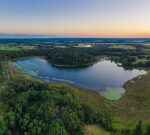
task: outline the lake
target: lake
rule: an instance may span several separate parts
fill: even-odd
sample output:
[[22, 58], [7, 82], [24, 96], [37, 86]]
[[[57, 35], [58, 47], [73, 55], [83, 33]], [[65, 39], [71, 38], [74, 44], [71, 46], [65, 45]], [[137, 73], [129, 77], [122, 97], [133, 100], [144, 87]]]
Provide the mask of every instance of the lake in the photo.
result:
[[108, 99], [112, 100], [116, 100], [120, 98], [125, 92], [123, 86], [127, 81], [132, 79], [140, 75], [146, 74], [147, 73], [143, 70], [139, 70], [135, 69], [131, 70], [127, 70], [122, 67], [118, 66], [115, 62], [111, 62], [110, 60], [106, 60], [100, 61], [88, 67], [76, 68], [62, 68], [54, 66], [52, 64], [45, 60], [40, 58], [29, 58], [27, 59], [23, 59], [12, 62], [12, 65], [18, 67], [27, 75], [41, 80], [47, 82], [55, 81], [56, 82], [62, 82], [81, 87], [82, 88], [89, 90], [94, 90], [98, 91], [101, 95]]

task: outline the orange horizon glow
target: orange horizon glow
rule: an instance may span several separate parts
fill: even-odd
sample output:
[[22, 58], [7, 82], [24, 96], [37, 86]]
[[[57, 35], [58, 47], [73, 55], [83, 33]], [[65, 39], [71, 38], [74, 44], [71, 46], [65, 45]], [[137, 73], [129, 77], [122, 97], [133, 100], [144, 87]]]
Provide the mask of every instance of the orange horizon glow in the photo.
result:
[[123, 1], [119, 0], [75, 0], [77, 1], [71, 0], [62, 0], [58, 2], [51, 0], [43, 0], [45, 1], [36, 0], [30, 1], [32, 0], [14, 0], [12, 1], [8, 0], [0, 2], [0, 19], [1, 17], [0, 26], [0, 35], [15, 34], [25, 34], [44, 35], [49, 36], [54, 35], [57, 37], [94, 37], [99, 38], [104, 37], [121, 38], [119, 37], [130, 38], [150, 38], [150, 19], [149, 15], [150, 11], [149, 4], [150, 6], [150, 1], [146, 0], [127, 0]]
[[98, 33], [83, 33], [85, 32], [81, 33], [35, 33], [32, 32], [28, 33], [1, 33], [3, 34], [7, 34], [5, 35], [9, 34], [20, 35], [24, 34], [29, 35], [44, 35], [42, 36], [46, 35], [48, 38], [48, 36], [51, 37], [51, 35], [56, 35], [56, 37], [69, 37], [67, 38], [72, 37], [83, 37], [87, 38], [85, 37], [89, 38], [87, 37], [91, 38], [89, 37], [94, 38], [104, 38], [102, 37], [107, 38], [150, 38], [150, 32], [148, 33], [135, 33], [137, 32], [133, 33], [122, 33], [124, 32], [120, 33], [103, 33], [105, 34], [101, 33], [97, 32]]

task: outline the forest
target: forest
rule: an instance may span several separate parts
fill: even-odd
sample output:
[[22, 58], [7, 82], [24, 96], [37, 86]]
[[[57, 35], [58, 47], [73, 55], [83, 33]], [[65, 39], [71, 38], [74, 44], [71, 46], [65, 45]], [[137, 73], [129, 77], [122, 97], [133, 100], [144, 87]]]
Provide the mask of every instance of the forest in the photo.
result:
[[16, 78], [8, 82], [6, 89], [2, 91], [0, 96], [0, 100], [8, 105], [8, 109], [4, 116], [4, 121], [0, 123], [0, 133], [6, 135], [31, 135], [29, 134], [36, 135], [46, 134], [53, 135], [85, 135], [84, 124], [96, 124], [100, 125], [108, 130], [113, 130], [111, 124], [111, 118], [107, 116], [100, 112], [98, 112], [91, 107], [86, 104], [81, 103], [72, 91], [64, 87], [64, 88], [51, 87], [51, 85], [37, 81], [32, 80], [30, 79], [26, 79], [22, 77], [16, 77]]

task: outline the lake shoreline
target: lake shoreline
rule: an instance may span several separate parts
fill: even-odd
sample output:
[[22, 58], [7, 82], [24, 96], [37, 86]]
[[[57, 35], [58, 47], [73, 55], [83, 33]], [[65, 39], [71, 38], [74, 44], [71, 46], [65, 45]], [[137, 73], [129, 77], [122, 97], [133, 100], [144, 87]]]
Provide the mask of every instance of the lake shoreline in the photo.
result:
[[[100, 92], [100, 89], [95, 90], [97, 89], [95, 89], [93, 88], [89, 85], [90, 86], [84, 84], [82, 87], [82, 83], [81, 85], [80, 82], [77, 81], [75, 85], [67, 82], [65, 81], [59, 81], [62, 80], [66, 80], [65, 78], [61, 79], [63, 78], [60, 79], [56, 77], [52, 77], [52, 76], [48, 78], [50, 80], [47, 82], [51, 82], [62, 83], [60, 82], [68, 84], [72, 86], [76, 86], [86, 90], [98, 91], [99, 95], [100, 95], [102, 96]], [[38, 58], [45, 60], [50, 64], [51, 64], [52, 67], [54, 65], [44, 57], [40, 56], [35, 56], [33, 57], [22, 57], [17, 59], [13, 59], [12, 62], [19, 60], [27, 59]], [[131, 79], [126, 81], [123, 85], [118, 87], [117, 85], [117, 87], [113, 86], [111, 87], [110, 85], [110, 88], [115, 89], [115, 87], [117, 91], [117, 88], [124, 88], [126, 91], [126, 84], [130, 83], [129, 82], [134, 80], [134, 79], [139, 77], [140, 76], [142, 75], [139, 75]], [[31, 77], [34, 78], [38, 78], [40, 80], [44, 81], [44, 77], [40, 79], [41, 78], [35, 77], [31, 75]], [[102, 57], [99, 61], [101, 60], [103, 62], [104, 60], [108, 61], [106, 60], [110, 61], [111, 60], [102, 59]], [[102, 87], [104, 86], [99, 84], [101, 88]], [[117, 63], [114, 62], [114, 65], [115, 63], [118, 67]], [[95, 83], [95, 85], [96, 87], [98, 88]], [[120, 99], [124, 94], [119, 98]], [[60, 67], [54, 66], [58, 68]], [[106, 67], [102, 68], [105, 69], [105, 68]], [[112, 61], [111, 63], [113, 64]], [[26, 75], [29, 76], [30, 76], [30, 75]], [[53, 79], [54, 78], [56, 79]], [[84, 86], [85, 85], [85, 88]]]
[[146, 73], [142, 75], [138, 75], [138, 76], [133, 78], [129, 80], [125, 83], [124, 82], [123, 88], [126, 89], [126, 85], [129, 83], [133, 83], [138, 79], [141, 77], [142, 77], [148, 74], [148, 70], [144, 69], [141, 69], [146, 72]]
[[13, 62], [15, 61], [23, 59], [34, 58], [40, 58], [46, 60], [51, 64], [54, 66], [62, 68], [78, 68], [87, 67], [92, 65], [95, 64], [101, 60], [105, 59], [106, 58], [101, 56], [97, 57], [96, 56], [96, 60], [92, 62], [82, 65], [64, 65], [56, 64], [51, 61], [44, 56], [30, 56], [26, 57], [22, 57], [9, 60]]

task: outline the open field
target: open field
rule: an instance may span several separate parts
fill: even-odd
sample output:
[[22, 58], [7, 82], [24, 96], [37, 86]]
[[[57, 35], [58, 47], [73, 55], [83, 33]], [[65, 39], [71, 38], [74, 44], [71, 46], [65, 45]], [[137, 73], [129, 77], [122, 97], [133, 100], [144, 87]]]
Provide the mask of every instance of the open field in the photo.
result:
[[66, 46], [55, 46], [58, 48], [66, 48]]
[[77, 46], [74, 47], [86, 48], [89, 48], [93, 46], [90, 44], [83, 44], [81, 43]]
[[8, 45], [10, 46], [6, 45], [4, 46], [0, 46], [0, 50], [9, 51], [17, 51], [26, 50], [35, 49], [35, 47], [33, 46], [12, 46]]
[[16, 46], [2, 46], [1, 48], [0, 46], [0, 50], [13, 51], [20, 51], [22, 49]]
[[112, 135], [108, 132], [107, 132], [101, 128], [95, 125], [96, 126], [92, 125], [86, 125], [85, 128], [86, 131], [86, 135]]
[[115, 45], [108, 48], [114, 48], [125, 49], [129, 50], [127, 49], [137, 49], [135, 47], [126, 45]]
[[21, 46], [21, 49], [30, 50], [31, 49], [35, 49], [35, 46]]

